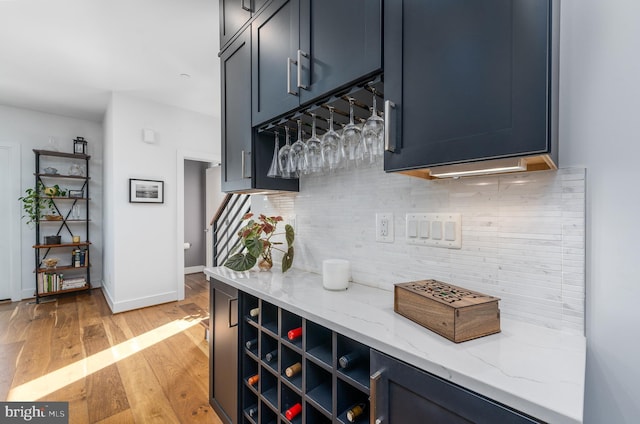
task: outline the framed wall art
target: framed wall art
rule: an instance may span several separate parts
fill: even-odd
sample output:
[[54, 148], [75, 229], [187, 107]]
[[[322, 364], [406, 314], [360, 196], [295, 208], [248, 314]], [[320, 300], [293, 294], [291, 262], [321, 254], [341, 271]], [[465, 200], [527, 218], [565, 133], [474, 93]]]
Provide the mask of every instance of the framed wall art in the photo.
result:
[[129, 179], [129, 203], [164, 203], [164, 182], [157, 180]]

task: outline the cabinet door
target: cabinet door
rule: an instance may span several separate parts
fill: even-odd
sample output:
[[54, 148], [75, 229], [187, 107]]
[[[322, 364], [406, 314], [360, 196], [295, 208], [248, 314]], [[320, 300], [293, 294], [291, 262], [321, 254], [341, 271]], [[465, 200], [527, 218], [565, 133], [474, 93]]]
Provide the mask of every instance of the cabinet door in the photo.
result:
[[222, 133], [222, 191], [233, 191], [251, 188], [251, 144], [252, 138], [251, 115], [251, 46], [250, 31], [248, 29], [227, 48], [221, 57], [221, 91], [222, 105], [221, 109]]
[[228, 43], [231, 39], [251, 17], [252, 8], [251, 5], [251, 0], [220, 0], [220, 44], [221, 48]]
[[252, 112], [252, 119], [253, 125], [258, 125], [287, 112], [299, 106], [299, 90], [297, 82], [297, 67], [296, 63], [298, 48], [299, 20], [299, 0], [275, 0], [252, 22]]
[[210, 314], [212, 322], [209, 327], [213, 329], [210, 339], [210, 403], [222, 421], [226, 424], [238, 424], [238, 398], [239, 394], [238, 385], [239, 376], [238, 371], [238, 290], [218, 281], [212, 279], [210, 294]]
[[392, 424], [421, 424], [429, 422], [453, 424], [474, 423], [481, 424], [510, 423], [515, 424], [534, 423], [539, 422], [492, 401], [379, 352], [371, 350], [371, 370], [372, 374], [371, 389], [371, 412], [375, 416], [371, 423], [377, 418], [384, 417], [382, 422]]
[[389, 115], [391, 133], [396, 133], [390, 144], [396, 146], [396, 154], [385, 153], [385, 170], [403, 170], [492, 158], [550, 152], [549, 121], [550, 65], [549, 61], [551, 0], [435, 0], [427, 2], [420, 0], [385, 0], [384, 5], [385, 32], [384, 37], [385, 97], [396, 104], [396, 109]]
[[300, 90], [301, 104], [322, 96], [336, 89], [349, 85], [362, 78], [380, 71], [382, 66], [381, 0], [301, 0], [300, 13], [300, 48], [308, 55], [301, 57], [301, 80], [303, 86]]

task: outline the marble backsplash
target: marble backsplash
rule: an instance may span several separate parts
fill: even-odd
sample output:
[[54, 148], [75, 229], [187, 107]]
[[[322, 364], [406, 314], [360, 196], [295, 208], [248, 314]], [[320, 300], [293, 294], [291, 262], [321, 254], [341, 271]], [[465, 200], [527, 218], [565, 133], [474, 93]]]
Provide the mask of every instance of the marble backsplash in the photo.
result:
[[[253, 212], [296, 217], [295, 268], [321, 273], [322, 260], [329, 258], [343, 258], [351, 261], [353, 281], [391, 291], [395, 283], [432, 278], [499, 297], [502, 316], [579, 334], [584, 331], [585, 266], [585, 169], [567, 169], [503, 175], [430, 181], [398, 174], [388, 174], [376, 168], [301, 178], [300, 193], [252, 195]], [[462, 248], [458, 250], [405, 244], [405, 213], [453, 212], [462, 214]], [[375, 213], [394, 213], [394, 243], [376, 243], [375, 238]]]

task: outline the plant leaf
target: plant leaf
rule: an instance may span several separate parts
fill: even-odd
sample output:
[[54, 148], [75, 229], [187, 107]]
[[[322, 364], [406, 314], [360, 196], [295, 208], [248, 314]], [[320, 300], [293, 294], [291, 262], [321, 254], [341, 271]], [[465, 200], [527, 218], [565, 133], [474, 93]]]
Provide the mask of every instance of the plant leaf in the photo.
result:
[[288, 246], [291, 247], [293, 243], [295, 238], [294, 231], [293, 227], [291, 225], [287, 224], [285, 227], [286, 239]]
[[232, 256], [226, 261], [224, 265], [229, 268], [235, 271], [246, 271], [252, 268], [256, 263], [257, 259], [249, 253], [243, 254], [244, 253], [239, 253]]
[[286, 254], [283, 256], [282, 261], [282, 271], [283, 273], [290, 269], [292, 265], [294, 257], [294, 250], [293, 246], [290, 246]]
[[250, 254], [255, 258], [259, 257], [262, 253], [264, 249], [264, 245], [261, 239], [257, 236], [252, 236], [247, 237], [244, 241], [244, 244]]

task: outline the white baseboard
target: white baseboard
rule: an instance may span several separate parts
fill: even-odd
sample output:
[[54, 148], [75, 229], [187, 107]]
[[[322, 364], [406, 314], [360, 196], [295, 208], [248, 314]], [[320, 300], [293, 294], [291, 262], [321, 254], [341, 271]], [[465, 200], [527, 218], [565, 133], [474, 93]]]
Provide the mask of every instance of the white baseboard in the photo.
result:
[[186, 267], [184, 268], [184, 272], [185, 276], [187, 274], [199, 273], [203, 272], [205, 267], [204, 265], [202, 265], [198, 266]]
[[122, 301], [116, 302], [109, 298], [107, 301], [113, 314], [118, 313], [160, 304], [176, 301], [178, 296], [176, 291], [172, 291], [155, 295]]

